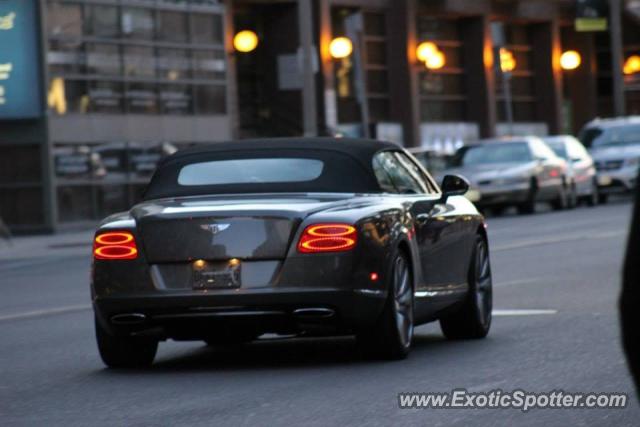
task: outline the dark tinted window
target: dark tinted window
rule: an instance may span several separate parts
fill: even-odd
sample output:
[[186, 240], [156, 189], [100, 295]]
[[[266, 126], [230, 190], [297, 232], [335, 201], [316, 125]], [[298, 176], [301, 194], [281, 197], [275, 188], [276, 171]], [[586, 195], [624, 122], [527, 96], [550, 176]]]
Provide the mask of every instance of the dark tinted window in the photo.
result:
[[[390, 182], [397, 193], [408, 194], [412, 193], [416, 194], [429, 193], [428, 189], [422, 179], [416, 171], [415, 164], [412, 168], [409, 161], [405, 156], [403, 159], [399, 153], [389, 152], [384, 152], [376, 155], [374, 159], [374, 170], [378, 170], [377, 177], [381, 187], [388, 186]], [[381, 173], [382, 169], [387, 175]], [[383, 180], [387, 177], [387, 181]]]

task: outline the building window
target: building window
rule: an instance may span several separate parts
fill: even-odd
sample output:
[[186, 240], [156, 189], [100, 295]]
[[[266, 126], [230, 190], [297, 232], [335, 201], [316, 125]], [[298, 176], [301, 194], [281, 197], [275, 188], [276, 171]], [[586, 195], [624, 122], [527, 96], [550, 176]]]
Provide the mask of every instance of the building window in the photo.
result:
[[121, 20], [123, 36], [132, 39], [143, 39], [145, 40], [152, 39], [154, 35], [154, 26], [153, 11], [145, 8], [123, 8]]
[[118, 37], [120, 33], [120, 29], [118, 19], [118, 8], [114, 6], [90, 5], [86, 5], [85, 7], [86, 15], [85, 13], [86, 34], [92, 36], [108, 38]]
[[58, 37], [64, 36], [69, 37], [78, 37], [82, 36], [82, 25], [83, 21], [82, 12], [82, 6], [78, 4], [72, 4], [55, 2], [48, 5], [47, 15], [48, 35]]
[[130, 45], [124, 47], [124, 59], [125, 75], [129, 76], [144, 77], [154, 77], [156, 73], [154, 49], [150, 47]]
[[182, 80], [190, 77], [191, 73], [191, 63], [188, 51], [180, 49], [158, 49], [158, 58], [157, 63], [158, 77], [170, 80]]
[[226, 111], [226, 90], [225, 86], [217, 85], [206, 85], [204, 84], [195, 86], [195, 92], [196, 112], [203, 114], [224, 114]]
[[123, 86], [120, 82], [100, 81], [90, 81], [88, 85], [89, 111], [100, 113], [121, 113], [123, 110], [123, 104], [122, 100], [123, 96]]
[[48, 0], [48, 24], [49, 42], [47, 61], [51, 78], [49, 94], [50, 109], [56, 114], [85, 113], [187, 114], [197, 112], [204, 114], [223, 114], [226, 110], [226, 94], [227, 67], [223, 43], [224, 39], [223, 14], [217, 2], [197, 2], [191, 11], [185, 2], [151, 0], [147, 2], [137, 0], [134, 6], [125, 6], [125, 2], [116, 2], [123, 6], [80, 1], [64, 2]]
[[140, 114], [149, 114], [158, 112], [156, 88], [155, 84], [143, 83], [129, 83], [125, 95], [126, 99], [127, 111], [131, 113]]
[[122, 69], [121, 58], [118, 45], [112, 44], [87, 44], [86, 49], [86, 66], [88, 74], [113, 75], [121, 75]]
[[223, 32], [222, 19], [221, 15], [204, 14], [200, 13], [195, 13], [191, 15], [192, 39], [193, 43], [214, 44], [223, 44]]
[[421, 122], [463, 122], [466, 118], [466, 105], [467, 99], [465, 82], [466, 78], [464, 68], [460, 30], [460, 21], [451, 19], [435, 18], [431, 16], [419, 15], [417, 21], [418, 42], [428, 41], [433, 42], [444, 55], [445, 59], [445, 64], [442, 68], [429, 70], [422, 63], [419, 75], [420, 105]]
[[189, 37], [187, 19], [186, 13], [169, 11], [160, 11], [158, 14], [158, 39], [163, 41], [182, 42], [187, 41]]

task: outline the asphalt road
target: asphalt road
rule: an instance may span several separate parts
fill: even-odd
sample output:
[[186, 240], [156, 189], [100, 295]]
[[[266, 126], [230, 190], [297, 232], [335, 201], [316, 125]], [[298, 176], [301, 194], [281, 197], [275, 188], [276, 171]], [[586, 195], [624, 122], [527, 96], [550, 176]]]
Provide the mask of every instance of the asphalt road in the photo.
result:
[[[625, 409], [535, 409], [525, 413], [515, 409], [398, 409], [399, 392], [449, 391], [457, 387], [477, 391], [499, 389], [503, 390], [601, 392], [610, 391], [634, 393], [620, 345], [616, 307], [624, 247], [632, 205], [624, 201], [612, 205], [528, 216], [509, 215], [488, 220], [494, 277], [494, 307], [498, 309], [489, 338], [480, 341], [448, 342], [443, 338], [436, 323], [417, 328], [413, 352], [407, 360], [394, 362], [360, 360], [350, 339], [288, 340], [255, 343], [236, 349], [210, 349], [199, 343], [162, 343], [153, 369], [142, 371], [114, 371], [103, 368], [95, 346], [88, 287], [89, 255], [52, 252], [32, 260], [0, 261], [0, 425], [128, 425], [234, 425], [430, 425], [509, 425], [638, 426], [640, 409], [634, 398]], [[519, 311], [528, 309], [546, 310], [537, 315]]]

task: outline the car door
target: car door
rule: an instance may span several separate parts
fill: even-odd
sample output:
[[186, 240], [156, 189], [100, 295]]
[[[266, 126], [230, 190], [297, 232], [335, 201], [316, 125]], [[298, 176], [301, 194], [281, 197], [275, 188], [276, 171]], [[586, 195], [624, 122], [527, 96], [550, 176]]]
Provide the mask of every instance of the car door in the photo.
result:
[[450, 296], [452, 291], [466, 281], [466, 267], [464, 249], [466, 243], [462, 232], [460, 220], [451, 204], [441, 202], [439, 189], [429, 176], [405, 153], [398, 151], [389, 151], [384, 154], [384, 164], [391, 180], [400, 193], [405, 194], [406, 199], [411, 205], [410, 209], [414, 218], [422, 278], [417, 285], [416, 292], [418, 299], [422, 296], [429, 296], [431, 300], [440, 296]]

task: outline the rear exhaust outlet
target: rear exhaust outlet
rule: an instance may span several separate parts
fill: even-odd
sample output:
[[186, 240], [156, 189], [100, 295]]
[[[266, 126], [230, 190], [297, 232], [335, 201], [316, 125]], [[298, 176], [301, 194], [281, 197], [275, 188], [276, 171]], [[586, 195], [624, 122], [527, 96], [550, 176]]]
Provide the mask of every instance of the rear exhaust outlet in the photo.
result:
[[123, 314], [115, 315], [111, 317], [111, 322], [114, 324], [127, 325], [143, 323], [146, 319], [146, 315], [139, 313], [129, 313]]
[[305, 308], [297, 309], [293, 311], [294, 316], [301, 318], [327, 318], [331, 317], [335, 315], [335, 311], [331, 309], [327, 308], [317, 307], [319, 308]]

